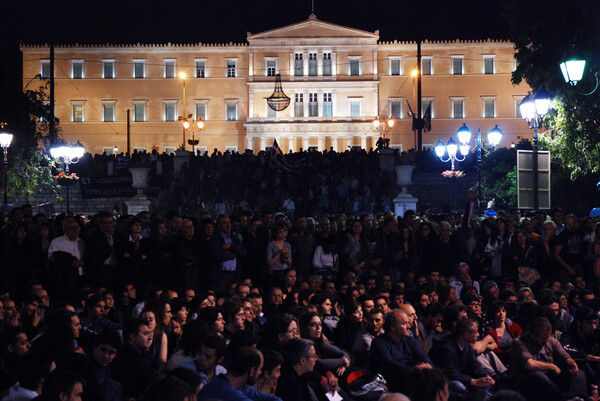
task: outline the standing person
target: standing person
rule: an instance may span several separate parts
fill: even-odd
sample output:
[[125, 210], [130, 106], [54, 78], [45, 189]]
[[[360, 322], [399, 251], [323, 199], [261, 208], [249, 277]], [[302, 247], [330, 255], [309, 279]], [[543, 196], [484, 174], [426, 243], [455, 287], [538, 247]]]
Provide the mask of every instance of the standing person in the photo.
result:
[[291, 245], [286, 240], [288, 231], [286, 226], [282, 223], [275, 223], [272, 228], [272, 239], [269, 243], [267, 249], [266, 261], [269, 272], [269, 278], [271, 282], [271, 285], [279, 283], [283, 276], [283, 271], [290, 268], [292, 264], [292, 252]]
[[217, 229], [211, 240], [211, 248], [215, 265], [214, 275], [217, 279], [217, 289], [224, 290], [231, 284], [239, 281], [242, 268], [242, 260], [246, 255], [246, 251], [238, 235], [232, 234], [232, 227], [230, 217], [221, 214], [217, 219]]
[[528, 400], [537, 401], [547, 400], [560, 401], [584, 394], [587, 390], [585, 377], [576, 363], [552, 335], [552, 326], [549, 320], [544, 317], [534, 319], [530, 326], [529, 332], [519, 337], [513, 344], [511, 355], [513, 375], [516, 387]]
[[565, 222], [564, 228], [558, 236], [556, 246], [554, 250], [554, 256], [560, 266], [560, 277], [562, 282], [568, 282], [573, 276], [582, 274], [584, 251], [585, 244], [582, 236], [577, 226], [577, 218], [572, 215], [567, 215], [564, 220]]
[[141, 236], [142, 225], [138, 219], [134, 218], [129, 220], [127, 227], [128, 231], [128, 237], [121, 240], [117, 245], [117, 254], [119, 259], [120, 271], [120, 277], [124, 278], [126, 282], [132, 282], [138, 288], [143, 289], [152, 282], [151, 272], [150, 255], [150, 244], [149, 240]]
[[307, 229], [307, 225], [306, 218], [302, 216], [297, 216], [295, 219], [295, 225], [292, 230], [292, 234], [289, 240], [292, 251], [292, 258], [300, 280], [308, 280], [311, 273], [311, 269], [313, 258], [315, 251], [315, 241], [314, 237]]
[[106, 211], [101, 211], [96, 215], [99, 225], [98, 229], [89, 234], [86, 239], [85, 244], [87, 251], [85, 257], [90, 282], [94, 287], [99, 286], [110, 286], [114, 284], [114, 276], [118, 263], [117, 255], [115, 245], [117, 241], [115, 237], [115, 227], [113, 215]]
[[156, 378], [156, 374], [144, 352], [151, 346], [153, 338], [152, 332], [145, 320], [134, 318], [126, 323], [123, 332], [125, 343], [113, 362], [112, 369], [112, 377], [121, 383], [123, 390], [123, 400], [135, 400], [142, 396], [146, 387]]
[[186, 219], [181, 222], [179, 230], [180, 234], [173, 240], [174, 258], [175, 263], [176, 289], [182, 292], [189, 287], [197, 292], [200, 278], [205, 278], [206, 276], [201, 275], [200, 269], [201, 257], [195, 235], [195, 227], [193, 221]]
[[340, 267], [345, 271], [351, 271], [358, 275], [361, 273], [364, 267], [369, 265], [370, 259], [370, 248], [369, 243], [362, 234], [362, 224], [358, 219], [350, 223], [349, 232], [345, 234], [340, 253]]
[[80, 236], [81, 227], [75, 218], [66, 218], [63, 223], [63, 229], [64, 235], [55, 238], [50, 244], [48, 251], [48, 256], [51, 268], [50, 283], [48, 289], [53, 299], [69, 301], [81, 287], [83, 277], [85, 273], [84, 264], [84, 252], [85, 246], [84, 241]]

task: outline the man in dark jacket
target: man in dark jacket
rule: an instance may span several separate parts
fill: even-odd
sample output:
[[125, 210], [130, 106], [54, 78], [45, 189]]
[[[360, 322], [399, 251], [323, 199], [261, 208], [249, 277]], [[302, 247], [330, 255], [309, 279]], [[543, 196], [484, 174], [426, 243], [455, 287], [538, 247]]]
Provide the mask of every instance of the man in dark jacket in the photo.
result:
[[290, 237], [289, 242], [292, 248], [292, 259], [297, 272], [301, 280], [307, 280], [311, 272], [312, 263], [315, 249], [316, 248], [314, 236], [307, 230], [306, 217], [298, 216]]
[[317, 396], [309, 385], [307, 379], [306, 374], [313, 371], [317, 358], [316, 350], [312, 341], [299, 338], [295, 338], [288, 341], [285, 346], [285, 362], [282, 368], [282, 374], [278, 381], [276, 394], [282, 399], [286, 401], [317, 401]]
[[479, 337], [478, 324], [475, 320], [468, 318], [458, 322], [453, 334], [452, 333], [435, 342], [429, 354], [435, 365], [444, 371], [450, 382], [450, 393], [459, 399], [475, 401], [484, 401], [487, 397], [488, 389], [496, 383], [493, 378], [488, 375], [482, 365], [478, 362], [476, 353], [471, 346]]
[[143, 395], [146, 388], [157, 377], [148, 358], [143, 354], [144, 350], [148, 349], [152, 343], [153, 335], [144, 319], [133, 318], [124, 326], [123, 336], [126, 340], [124, 345], [117, 355], [112, 365], [112, 374], [113, 378], [121, 383], [123, 391], [123, 400], [125, 401], [139, 398]]
[[408, 315], [402, 310], [395, 310], [385, 315], [384, 334], [373, 339], [370, 352], [371, 362], [371, 369], [382, 374], [386, 380], [391, 392], [403, 392], [407, 390], [404, 387], [408, 373], [413, 367], [420, 369], [432, 368], [432, 364], [430, 359], [423, 351], [417, 339], [411, 335], [410, 331]]

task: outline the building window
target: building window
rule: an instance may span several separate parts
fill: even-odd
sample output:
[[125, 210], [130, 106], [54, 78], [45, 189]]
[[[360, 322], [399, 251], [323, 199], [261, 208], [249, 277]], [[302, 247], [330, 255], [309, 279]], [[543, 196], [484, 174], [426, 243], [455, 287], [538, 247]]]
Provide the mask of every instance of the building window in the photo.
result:
[[464, 99], [452, 99], [452, 118], [464, 118]]
[[75, 122], [83, 122], [84, 120], [84, 102], [82, 101], [78, 101], [76, 102], [72, 102], [72, 121]]
[[494, 68], [495, 68], [494, 64], [494, 60], [495, 56], [494, 55], [490, 55], [488, 56], [483, 56], [483, 74], [494, 74], [495, 72]]
[[143, 59], [134, 59], [133, 62], [133, 77], [136, 78], [145, 78], [145, 60]]
[[196, 103], [196, 119], [201, 119], [199, 120], [206, 121], [207, 119], [207, 103]]
[[394, 100], [390, 101], [390, 117], [396, 119], [401, 119], [402, 117], [402, 101], [400, 100]]
[[271, 108], [268, 104], [266, 102], [267, 118], [273, 118], [277, 117], [277, 112]]
[[359, 101], [354, 101], [350, 100], [350, 116], [353, 117], [360, 117], [361, 115], [361, 102]]
[[83, 64], [84, 60], [72, 60], [72, 78], [75, 79], [81, 79], [84, 77], [83, 74]]
[[361, 61], [360, 57], [352, 57], [350, 58], [349, 59], [349, 65], [350, 69], [349, 71], [349, 75], [353, 76], [357, 76], [361, 75]]
[[115, 120], [115, 101], [104, 101], [103, 104], [103, 121], [106, 122], [114, 122]]
[[226, 120], [229, 121], [237, 121], [238, 117], [238, 106], [237, 102], [235, 103], [227, 103], [226, 108]]
[[294, 58], [294, 75], [297, 76], [303, 76], [303, 54], [301, 53], [295, 53]]
[[226, 77], [230, 78], [237, 77], [237, 61], [235, 60], [226, 60]]
[[[422, 99], [422, 116], [420, 117], [425, 117], [428, 108], [431, 107], [430, 112], [431, 118], [433, 118], [433, 101], [430, 97], [430, 99]], [[417, 113], [417, 111], [414, 112]]]
[[103, 66], [103, 78], [106, 79], [111, 79], [115, 78], [115, 60], [111, 59], [112, 60], [102, 60]]
[[167, 78], [175, 78], [176, 76], [176, 60], [170, 59], [165, 59], [164, 62], [164, 77]]
[[41, 60], [41, 67], [40, 74], [42, 79], [49, 79], [50, 77], [50, 61], [48, 60]]
[[431, 75], [433, 74], [432, 63], [432, 57], [430, 56], [423, 56], [421, 60], [421, 74], [424, 75]]
[[109, 146], [111, 147], [103, 147], [103, 153], [108, 156], [111, 155], [115, 154], [115, 147], [113, 146]]
[[276, 76], [277, 72], [277, 60], [272, 58], [270, 59], [266, 59], [266, 76], [271, 77], [272, 77]]
[[206, 76], [206, 60], [195, 60], [195, 77], [198, 78], [205, 78]]
[[134, 122], [142, 122], [146, 120], [145, 110], [146, 108], [146, 103], [145, 101], [143, 102], [134, 102]]
[[309, 75], [312, 76], [316, 76], [317, 74], [317, 53], [309, 53]]
[[521, 110], [520, 109], [520, 105], [524, 97], [519, 96], [514, 98], [515, 112], [515, 117], [518, 118], [522, 118]]
[[332, 94], [330, 93], [324, 93], [323, 96], [323, 116], [326, 117], [331, 117], [332, 115]]
[[484, 99], [483, 102], [483, 117], [486, 118], [494, 118], [495, 116], [495, 99]]
[[452, 74], [455, 75], [460, 75], [464, 74], [463, 65], [463, 56], [452, 56]]
[[304, 115], [304, 110], [303, 93], [295, 93], [294, 113], [296, 117], [303, 117]]
[[318, 117], [318, 108], [317, 97], [317, 93], [309, 93], [309, 117]]
[[332, 74], [332, 69], [331, 54], [330, 52], [326, 52], [324, 53], [323, 54], [323, 75], [326, 76], [331, 76]]
[[173, 122], [173, 121], [177, 121], [177, 113], [176, 108], [177, 104], [176, 101], [164, 101], [164, 121]]
[[390, 69], [389, 74], [392, 76], [397, 76], [401, 75], [401, 58], [390, 58]]

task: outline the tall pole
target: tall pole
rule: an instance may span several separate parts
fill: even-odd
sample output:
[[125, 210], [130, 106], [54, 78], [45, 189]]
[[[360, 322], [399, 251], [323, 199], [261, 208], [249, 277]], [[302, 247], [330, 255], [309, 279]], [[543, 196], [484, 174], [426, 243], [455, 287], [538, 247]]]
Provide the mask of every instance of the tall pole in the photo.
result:
[[[185, 92], [185, 77], [182, 78], [183, 82], [183, 101], [182, 120], [182, 124], [186, 117], [186, 112], [185, 101], [186, 97]], [[186, 130], [184, 126], [183, 128], [182, 141], [182, 145], [185, 150], [185, 145], [186, 141], [185, 136], [186, 138]]]
[[417, 151], [421, 152], [422, 148], [422, 134], [423, 130], [422, 107], [422, 98], [421, 77], [422, 73], [421, 62], [421, 42], [422, 41], [418, 40], [417, 45], [417, 66], [418, 70], [417, 81], [417, 112], [418, 116], [417, 127]]
[[50, 50], [50, 84], [50, 105], [49, 134], [51, 141], [55, 140], [56, 136], [55, 117], [55, 91], [54, 68], [54, 63], [55, 59], [54, 52], [54, 44], [51, 37]]
[[539, 181], [538, 172], [539, 168], [538, 163], [538, 127], [539, 127], [537, 114], [533, 122], [534, 135], [533, 136], [533, 164], [532, 162], [533, 171], [534, 207], [534, 211], [539, 211]]
[[7, 147], [4, 147], [3, 151], [4, 153], [4, 159], [3, 163], [4, 171], [4, 186], [3, 191], [4, 203], [6, 206], [7, 202], [7, 174], [8, 166], [7, 151]]
[[483, 202], [482, 197], [482, 175], [481, 171], [482, 153], [482, 149], [483, 147], [481, 141], [481, 131], [478, 127], [478, 136], [476, 146], [477, 144], [477, 155], [478, 177], [478, 185], [479, 207], [479, 212], [482, 213], [482, 206]]
[[125, 155], [129, 156], [130, 154], [130, 126], [131, 128], [130, 121], [130, 109], [127, 109], [127, 123], [126, 127], [127, 143], [127, 154]]
[[[65, 182], [66, 184], [66, 215], [68, 216], [70, 212], [69, 193], [69, 182], [67, 178]], [[65, 175], [68, 176], [69, 174], [69, 162], [68, 164], [65, 160]]]

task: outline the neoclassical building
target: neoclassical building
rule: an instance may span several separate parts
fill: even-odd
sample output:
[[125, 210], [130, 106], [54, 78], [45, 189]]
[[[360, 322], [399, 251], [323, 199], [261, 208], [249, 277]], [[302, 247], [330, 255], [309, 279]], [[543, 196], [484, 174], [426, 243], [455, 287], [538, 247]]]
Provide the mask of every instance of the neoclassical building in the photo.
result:
[[[372, 148], [380, 135], [371, 122], [376, 118], [394, 118], [395, 124], [388, 134], [391, 145], [405, 150], [416, 147], [416, 137], [409, 114], [409, 105], [416, 114], [417, 43], [404, 41], [381, 42], [378, 31], [370, 32], [321, 21], [312, 15], [305, 21], [256, 34], [248, 33], [246, 43], [208, 44], [65, 45], [55, 47], [55, 110], [66, 141], [79, 141], [92, 153], [112, 152], [116, 145], [121, 152], [126, 148], [129, 109], [131, 148], [172, 152], [192, 134], [191, 129], [184, 133], [180, 116], [204, 120], [204, 128], [194, 134], [199, 141], [196, 150], [261, 150], [271, 146], [275, 138], [283, 150], [335, 148], [338, 152], [351, 147]], [[484, 136], [496, 124], [504, 133], [501, 147], [531, 135], [526, 123], [519, 116], [518, 105], [529, 89], [525, 84], [516, 86], [511, 83], [511, 73], [515, 67], [513, 43], [495, 40], [455, 41], [423, 42], [421, 67], [423, 112], [431, 104], [432, 130], [423, 135], [423, 146], [432, 146], [440, 139], [447, 141], [465, 122], [475, 134], [479, 128]], [[49, 49], [47, 45], [22, 45], [24, 87], [39, 73], [44, 79], [50, 76]], [[275, 113], [265, 101], [273, 93], [275, 74], [281, 74], [283, 90], [292, 99], [287, 109]]]

